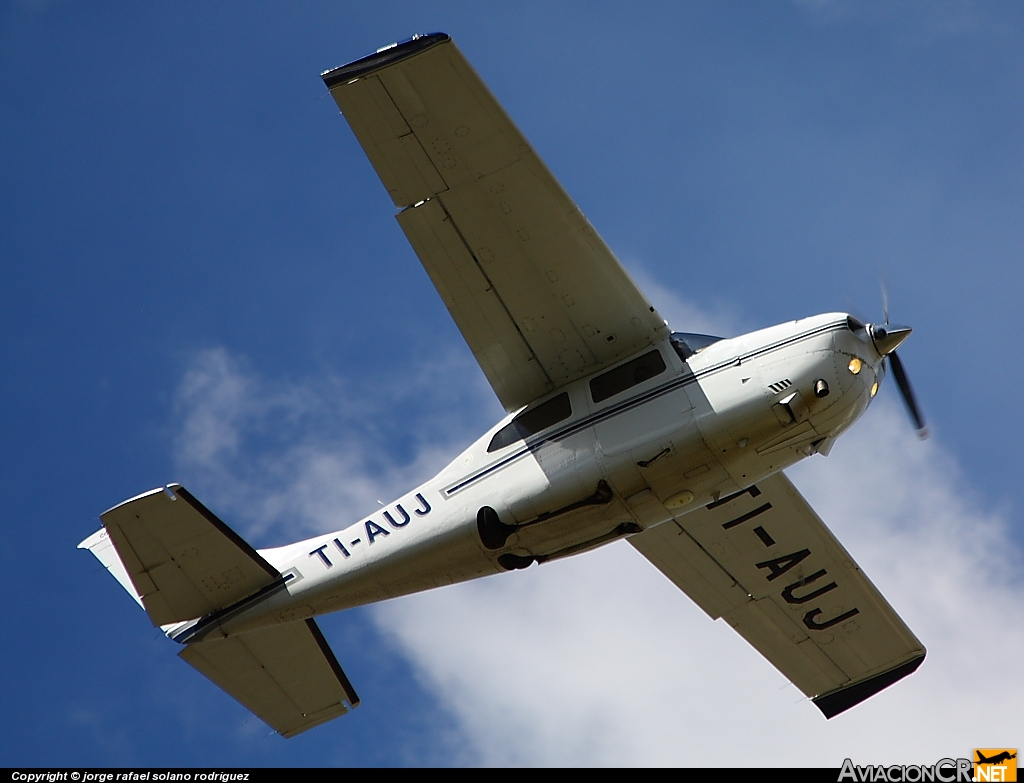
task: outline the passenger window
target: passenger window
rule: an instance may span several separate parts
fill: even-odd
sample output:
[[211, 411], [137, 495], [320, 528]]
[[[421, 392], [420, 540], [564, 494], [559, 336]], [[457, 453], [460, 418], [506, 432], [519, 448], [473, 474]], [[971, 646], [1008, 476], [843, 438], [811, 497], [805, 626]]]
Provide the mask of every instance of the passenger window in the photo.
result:
[[532, 409], [525, 411], [517, 416], [507, 425], [494, 434], [487, 448], [488, 453], [498, 450], [539, 432], [570, 417], [572, 413], [569, 397], [567, 391]]
[[598, 403], [658, 375], [667, 369], [659, 350], [654, 350], [648, 353], [593, 379], [590, 384], [593, 401]]

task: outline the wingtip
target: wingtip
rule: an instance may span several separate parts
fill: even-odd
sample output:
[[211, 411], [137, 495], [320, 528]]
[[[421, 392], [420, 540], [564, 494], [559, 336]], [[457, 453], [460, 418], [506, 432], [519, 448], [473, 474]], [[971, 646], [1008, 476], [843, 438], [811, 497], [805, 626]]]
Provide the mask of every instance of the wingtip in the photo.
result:
[[109, 508], [100, 515], [101, 520], [115, 510], [148, 496], [165, 492], [167, 487], [162, 486], [141, 493], [125, 500]]
[[897, 666], [860, 682], [845, 686], [835, 691], [817, 697], [811, 700], [827, 718], [830, 719], [853, 707], [916, 671], [926, 656], [926, 651], [921, 649], [920, 654]]
[[425, 34], [417, 34], [404, 41], [392, 43], [379, 49], [371, 54], [344, 65], [322, 72], [320, 76], [329, 90], [341, 84], [348, 83], [433, 47], [451, 40], [448, 34], [440, 32]]

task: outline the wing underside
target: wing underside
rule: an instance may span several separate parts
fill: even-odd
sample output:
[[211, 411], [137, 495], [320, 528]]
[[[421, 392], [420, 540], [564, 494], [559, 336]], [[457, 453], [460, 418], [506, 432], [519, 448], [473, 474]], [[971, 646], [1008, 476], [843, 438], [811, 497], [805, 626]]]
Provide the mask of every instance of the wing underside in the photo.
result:
[[506, 410], [514, 410], [559, 387], [632, 354], [667, 335], [666, 325], [524, 138], [447, 35], [421, 36], [322, 75], [327, 85], [400, 212], [397, 219]]
[[833, 717], [913, 672], [924, 659], [925, 649], [782, 472], [745, 491], [630, 538], [629, 542], [714, 619], [722, 617], [829, 717]]

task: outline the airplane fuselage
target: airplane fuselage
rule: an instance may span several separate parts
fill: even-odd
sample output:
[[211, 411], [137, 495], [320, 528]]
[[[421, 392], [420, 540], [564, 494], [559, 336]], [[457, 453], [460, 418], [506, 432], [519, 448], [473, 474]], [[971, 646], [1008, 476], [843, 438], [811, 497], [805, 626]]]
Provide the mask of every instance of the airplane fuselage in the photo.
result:
[[[345, 609], [575, 554], [656, 525], [740, 491], [814, 453], [823, 453], [866, 409], [878, 386], [882, 359], [863, 327], [843, 314], [831, 312], [712, 343], [692, 354], [683, 340], [668, 340], [537, 401], [528, 411], [545, 408], [531, 419], [520, 412], [507, 416], [433, 478], [354, 525], [260, 554], [284, 575], [286, 582], [272, 595], [204, 629], [203, 636], [228, 635]], [[168, 635], [181, 641], [193, 622], [167, 627]]]

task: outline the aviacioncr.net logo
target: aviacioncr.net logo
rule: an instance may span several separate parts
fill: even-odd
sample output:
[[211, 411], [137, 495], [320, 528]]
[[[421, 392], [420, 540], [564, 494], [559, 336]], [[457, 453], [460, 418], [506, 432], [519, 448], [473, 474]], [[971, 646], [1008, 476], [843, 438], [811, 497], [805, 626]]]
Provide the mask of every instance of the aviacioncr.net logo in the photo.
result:
[[853, 783], [972, 783], [975, 779], [973, 775], [973, 765], [970, 759], [963, 758], [954, 759], [948, 758], [941, 759], [933, 765], [893, 765], [889, 766], [877, 765], [857, 766], [848, 757], [843, 763], [838, 779], [838, 783], [849, 781]]

